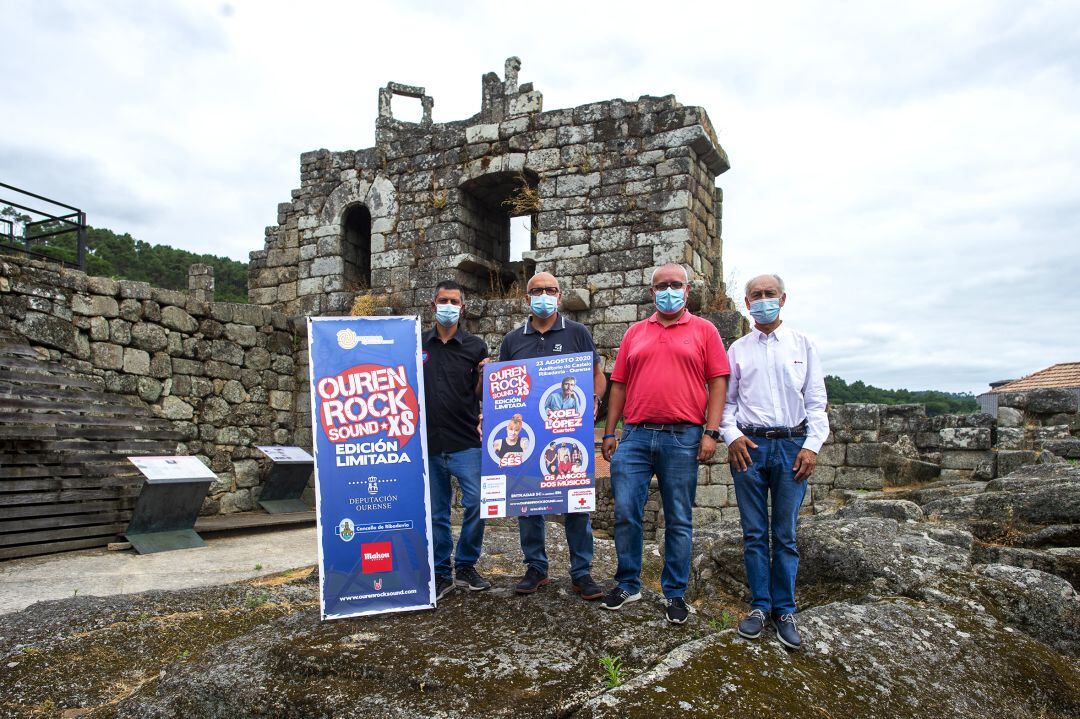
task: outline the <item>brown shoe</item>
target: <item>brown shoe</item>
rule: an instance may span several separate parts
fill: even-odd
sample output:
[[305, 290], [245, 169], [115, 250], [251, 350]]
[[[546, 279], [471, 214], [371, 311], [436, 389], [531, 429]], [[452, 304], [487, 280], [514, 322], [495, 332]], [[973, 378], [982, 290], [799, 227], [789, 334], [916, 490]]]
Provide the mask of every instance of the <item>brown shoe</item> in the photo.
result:
[[580, 594], [583, 600], [595, 600], [603, 597], [603, 590], [601, 586], [594, 581], [590, 574], [587, 574], [572, 580], [573, 591]]
[[549, 578], [544, 574], [532, 567], [529, 567], [524, 576], [515, 588], [515, 592], [519, 594], [530, 594], [536, 592], [538, 588], [549, 583]]

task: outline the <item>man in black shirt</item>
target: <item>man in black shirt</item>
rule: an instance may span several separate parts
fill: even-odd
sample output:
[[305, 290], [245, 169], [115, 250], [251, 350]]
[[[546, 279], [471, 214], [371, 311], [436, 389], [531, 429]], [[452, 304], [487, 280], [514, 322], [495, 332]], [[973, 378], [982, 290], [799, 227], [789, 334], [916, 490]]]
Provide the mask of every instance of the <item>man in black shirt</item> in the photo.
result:
[[[584, 325], [565, 318], [557, 310], [561, 294], [558, 280], [549, 273], [543, 272], [532, 276], [527, 285], [530, 315], [524, 324], [505, 335], [501, 345], [499, 361], [503, 361], [587, 352], [594, 354], [594, 415], [597, 397], [602, 396], [606, 383], [592, 337]], [[571, 559], [570, 572], [574, 591], [589, 600], [601, 598], [603, 590], [591, 577], [591, 563], [593, 555], [593, 539], [590, 513], [566, 513], [564, 523]], [[519, 517], [519, 536], [527, 570], [515, 589], [518, 594], [531, 594], [548, 582], [548, 562], [545, 546], [545, 517], [541, 515]]]
[[[467, 332], [459, 323], [465, 304], [464, 289], [453, 280], [438, 283], [432, 305], [436, 321], [433, 327], [422, 334], [429, 480], [432, 510], [432, 528], [437, 598], [442, 598], [457, 585], [476, 591], [487, 589], [492, 585], [473, 567], [481, 554], [484, 526], [480, 511], [481, 439], [477, 429], [479, 419], [480, 373], [479, 366], [488, 356], [487, 347], [481, 339]], [[452, 495], [451, 475], [457, 478], [461, 489], [464, 514], [454, 562], [455, 580], [451, 575], [451, 554], [454, 546], [450, 520]]]

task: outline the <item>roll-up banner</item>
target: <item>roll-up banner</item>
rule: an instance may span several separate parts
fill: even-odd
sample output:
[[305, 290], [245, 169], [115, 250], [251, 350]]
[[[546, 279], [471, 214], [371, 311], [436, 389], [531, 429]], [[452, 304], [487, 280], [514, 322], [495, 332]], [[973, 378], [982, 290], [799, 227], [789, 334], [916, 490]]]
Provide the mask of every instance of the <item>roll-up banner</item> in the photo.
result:
[[420, 359], [420, 329], [417, 317], [308, 318], [308, 328], [320, 583], [320, 606], [323, 620], [435, 607], [435, 591], [424, 418], [423, 374]]
[[593, 391], [593, 353], [579, 353], [486, 364], [483, 394], [483, 442], [481, 489], [481, 513], [485, 518], [595, 511]]

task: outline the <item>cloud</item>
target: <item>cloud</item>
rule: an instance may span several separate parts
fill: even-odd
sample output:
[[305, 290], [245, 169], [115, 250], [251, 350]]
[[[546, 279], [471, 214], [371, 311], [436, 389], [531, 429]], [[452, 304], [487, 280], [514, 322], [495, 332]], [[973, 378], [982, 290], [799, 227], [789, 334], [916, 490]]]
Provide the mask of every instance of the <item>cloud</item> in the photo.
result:
[[91, 221], [147, 240], [245, 259], [299, 181], [299, 154], [309, 149], [359, 149], [373, 145], [377, 88], [392, 80], [424, 86], [435, 99], [436, 122], [469, 118], [480, 109], [480, 76], [513, 55], [522, 57], [521, 82], [535, 82], [548, 110], [617, 97], [670, 94], [708, 110], [734, 167], [717, 181], [725, 189], [724, 272], [743, 280], [762, 271], [778, 271], [790, 286], [785, 318], [817, 338], [830, 372], [884, 386], [982, 391], [990, 380], [1023, 375], [1057, 361], [1080, 360], [1077, 230], [1080, 225], [1080, 115], [1079, 6], [1048, 2], [915, 2], [897, 6], [787, 2], [765, 6], [743, 3], [550, 3], [541, 10], [487, 1], [460, 6], [426, 1], [409, 3], [247, 2], [58, 4], [15, 1], [4, 8], [9, 27], [0, 56], [6, 86], [0, 172], [7, 181], [87, 208]]

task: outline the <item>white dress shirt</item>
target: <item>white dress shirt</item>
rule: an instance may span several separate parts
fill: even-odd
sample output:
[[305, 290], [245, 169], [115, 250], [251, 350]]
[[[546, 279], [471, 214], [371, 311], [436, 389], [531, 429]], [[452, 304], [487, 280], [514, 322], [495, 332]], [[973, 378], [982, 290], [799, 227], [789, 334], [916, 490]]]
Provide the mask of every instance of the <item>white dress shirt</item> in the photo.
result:
[[829, 434], [829, 425], [826, 411], [827, 399], [822, 368], [816, 348], [812, 341], [801, 333], [782, 324], [768, 336], [755, 328], [751, 333], [735, 341], [727, 351], [731, 370], [721, 427], [724, 441], [728, 444], [744, 434], [737, 427], [795, 427], [807, 419], [807, 433], [803, 447], [817, 453]]

